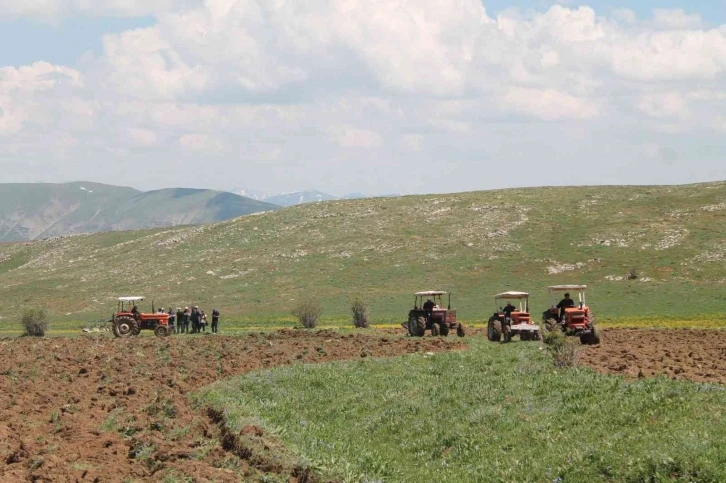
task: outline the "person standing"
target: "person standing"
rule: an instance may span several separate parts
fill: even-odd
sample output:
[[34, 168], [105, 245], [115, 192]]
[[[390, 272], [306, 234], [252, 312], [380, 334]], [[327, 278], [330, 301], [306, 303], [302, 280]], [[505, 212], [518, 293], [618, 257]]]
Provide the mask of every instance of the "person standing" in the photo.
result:
[[200, 323], [200, 314], [198, 306], [194, 306], [191, 312], [192, 333], [199, 333]]
[[175, 328], [176, 318], [174, 311], [170, 308], [169, 307], [168, 314], [168, 328], [173, 332]]
[[191, 316], [191, 312], [189, 308], [185, 307], [183, 315], [184, 324], [183, 331], [185, 333], [189, 333], [189, 327]]
[[184, 313], [181, 308], [177, 308], [176, 313], [176, 333], [181, 333], [183, 324], [183, 317]]
[[218, 321], [219, 323], [220, 312], [216, 309], [218, 308], [214, 308], [212, 314], [211, 332], [216, 334], [218, 330]]
[[206, 333], [207, 322], [207, 318], [206, 314], [203, 310], [201, 311], [200, 312], [200, 322], [201, 332]]

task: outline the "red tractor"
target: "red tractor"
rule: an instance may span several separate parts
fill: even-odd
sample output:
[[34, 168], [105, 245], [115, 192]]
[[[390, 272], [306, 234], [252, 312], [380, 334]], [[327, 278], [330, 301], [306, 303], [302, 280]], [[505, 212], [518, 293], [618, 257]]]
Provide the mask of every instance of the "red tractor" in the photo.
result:
[[447, 308], [443, 308], [442, 297], [448, 292], [440, 291], [415, 292], [414, 308], [409, 311], [407, 324], [402, 324], [408, 331], [409, 335], [419, 337], [424, 335], [426, 330], [430, 330], [432, 336], [448, 336], [450, 330], [455, 330], [459, 337], [465, 337], [465, 331], [463, 325], [456, 320], [456, 310], [451, 309], [451, 297], [448, 293], [448, 303]]
[[117, 337], [125, 338], [138, 335], [141, 330], [153, 330], [157, 337], [164, 337], [173, 334], [173, 326], [169, 324], [169, 315], [162, 312], [154, 312], [152, 302], [152, 313], [143, 313], [139, 312], [136, 302], [144, 300], [144, 297], [136, 296], [129, 297], [118, 297], [118, 303], [117, 310], [113, 315], [111, 320], [113, 333]]
[[[549, 287], [551, 307], [543, 313], [544, 324], [546, 330], [561, 330], [570, 336], [579, 336], [581, 344], [594, 345], [600, 343], [600, 334], [598, 329], [595, 325], [595, 319], [592, 310], [586, 305], [585, 296], [586, 285], [560, 285]], [[569, 297], [569, 292], [578, 292], [577, 302]], [[564, 294], [564, 298], [557, 303], [560, 294]]]
[[[539, 326], [531, 322], [529, 310], [529, 293], [523, 292], [509, 291], [498, 294], [494, 297], [496, 310], [489, 320], [487, 330], [487, 336], [490, 341], [500, 341], [503, 335], [505, 342], [509, 342], [513, 336], [519, 335], [520, 340], [540, 340]], [[510, 311], [501, 306], [502, 301], [515, 302]]]

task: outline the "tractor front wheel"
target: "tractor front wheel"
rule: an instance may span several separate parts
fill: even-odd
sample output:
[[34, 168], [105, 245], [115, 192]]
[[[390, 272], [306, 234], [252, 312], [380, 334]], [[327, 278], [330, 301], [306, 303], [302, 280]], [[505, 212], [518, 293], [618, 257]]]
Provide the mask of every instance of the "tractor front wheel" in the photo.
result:
[[495, 341], [497, 342], [501, 340], [502, 330], [502, 324], [498, 319], [492, 318], [488, 324], [487, 333], [489, 341]]
[[161, 325], [157, 325], [155, 329], [154, 330], [154, 334], [158, 337], [164, 337], [169, 335], [169, 329], [165, 326]]
[[131, 317], [123, 316], [116, 319], [113, 330], [115, 336], [123, 338], [127, 338], [137, 334], [137, 328], [136, 321]]
[[503, 329], [504, 342], [506, 343], [511, 342], [512, 338], [512, 331], [509, 325], [508, 324], [504, 324]]
[[410, 336], [415, 337], [419, 337], [423, 336], [425, 332], [426, 322], [425, 318], [422, 316], [417, 316], [413, 315], [409, 317], [408, 326], [408, 332]]
[[531, 340], [530, 333], [530, 331], [526, 330], [522, 330], [520, 333], [520, 340], [523, 341], [527, 341]]
[[449, 335], [449, 331], [450, 329], [446, 322], [440, 325], [440, 335], [446, 337]]
[[440, 327], [441, 326], [437, 323], [433, 323], [431, 329], [431, 335], [434, 336], [439, 336], [441, 332]]
[[456, 332], [458, 337], [464, 337], [465, 335], [465, 330], [464, 326], [460, 323], [457, 325]]

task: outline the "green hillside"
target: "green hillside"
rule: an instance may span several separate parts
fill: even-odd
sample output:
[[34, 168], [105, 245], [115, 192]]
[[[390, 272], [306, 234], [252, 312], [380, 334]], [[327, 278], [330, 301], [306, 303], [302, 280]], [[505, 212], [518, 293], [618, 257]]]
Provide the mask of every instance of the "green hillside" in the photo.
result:
[[[542, 188], [336, 201], [308, 204], [208, 225], [74, 236], [27, 243], [0, 245], [0, 292], [5, 320], [24, 307], [47, 306], [57, 320], [91, 320], [111, 313], [115, 296], [142, 294], [163, 307], [196, 304], [209, 311], [215, 305], [229, 318], [248, 321], [274, 321], [286, 317], [295, 302], [307, 298], [321, 299], [328, 319], [346, 319], [348, 297], [359, 294], [369, 301], [376, 322], [403, 321], [416, 290], [449, 289], [462, 320], [485, 320], [493, 309], [492, 295], [507, 288], [532, 292], [532, 312], [539, 312], [547, 306], [546, 286], [561, 283], [588, 283], [590, 303], [599, 317], [630, 315], [692, 316], [696, 314], [722, 314], [726, 309], [726, 182], [675, 187], [598, 187]], [[639, 278], [628, 281], [628, 273], [635, 268]]]
[[177, 188], [143, 192], [130, 188], [83, 182], [59, 184], [36, 183], [20, 184], [0, 184], [0, 241], [23, 241], [76, 233], [126, 230], [157, 227], [207, 223], [228, 219], [243, 215], [278, 208], [273, 205], [228, 193], [210, 190]]

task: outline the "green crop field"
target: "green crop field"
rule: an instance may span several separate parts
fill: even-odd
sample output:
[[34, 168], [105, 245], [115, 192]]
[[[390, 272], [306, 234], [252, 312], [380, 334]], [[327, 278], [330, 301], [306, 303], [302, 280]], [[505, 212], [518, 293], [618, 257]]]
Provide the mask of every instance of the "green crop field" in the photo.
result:
[[226, 327], [294, 325], [289, 310], [302, 299], [317, 299], [324, 305], [323, 324], [348, 324], [348, 299], [359, 295], [369, 303], [374, 324], [401, 323], [413, 302], [412, 292], [436, 288], [450, 291], [460, 319], [471, 323], [486, 320], [494, 308], [492, 296], [503, 289], [531, 291], [531, 311], [537, 315], [549, 305], [545, 288], [553, 283], [588, 283], [588, 301], [601, 322], [633, 321], [637, 325], [677, 324], [684, 317], [694, 324], [722, 325], [726, 306], [726, 263], [726, 182], [674, 187], [594, 187], [542, 188], [336, 201], [297, 206], [208, 225], [72, 236], [25, 243], [0, 244], [0, 297], [4, 308], [0, 320], [0, 330], [10, 331], [17, 313], [28, 307], [46, 307], [51, 314], [52, 327], [69, 330], [112, 313], [119, 295], [144, 295], [158, 307], [198, 304], [205, 310], [220, 308]]
[[280, 367], [214, 383], [193, 396], [194, 405], [210, 406], [224, 413], [228, 428], [236, 435], [246, 426], [263, 427], [269, 448], [285, 448], [285, 457], [337, 481], [454, 482], [472, 481], [501, 482], [693, 481], [706, 482], [726, 481], [726, 393], [722, 386], [669, 380], [665, 377], [633, 381], [599, 374], [587, 369], [556, 369], [538, 344], [492, 344], [480, 338], [468, 339], [469, 350], [438, 354], [416, 354], [396, 358]]

